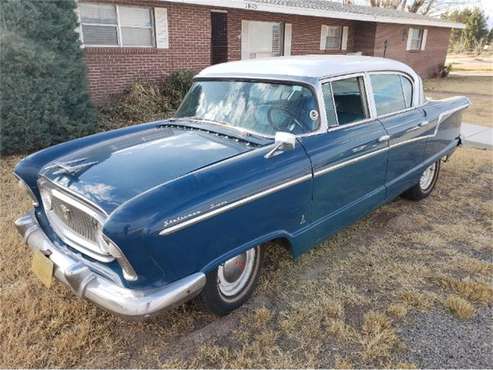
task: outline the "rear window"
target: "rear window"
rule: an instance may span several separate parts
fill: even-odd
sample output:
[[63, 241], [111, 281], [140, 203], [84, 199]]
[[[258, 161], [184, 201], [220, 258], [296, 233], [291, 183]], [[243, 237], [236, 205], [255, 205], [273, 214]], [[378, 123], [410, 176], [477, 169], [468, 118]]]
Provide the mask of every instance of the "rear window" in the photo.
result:
[[408, 78], [398, 74], [374, 74], [370, 76], [373, 92], [377, 115], [383, 115], [399, 111], [408, 108], [412, 106], [412, 84]]

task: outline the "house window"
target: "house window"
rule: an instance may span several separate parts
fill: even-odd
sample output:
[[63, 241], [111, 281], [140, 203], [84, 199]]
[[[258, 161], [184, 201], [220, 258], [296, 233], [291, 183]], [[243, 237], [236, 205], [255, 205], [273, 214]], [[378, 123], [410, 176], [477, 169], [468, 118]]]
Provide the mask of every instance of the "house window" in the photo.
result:
[[326, 41], [325, 43], [326, 49], [335, 49], [340, 50], [341, 48], [342, 31], [342, 27], [340, 26], [329, 26], [327, 28], [327, 32]]
[[132, 47], [153, 47], [155, 44], [153, 28], [153, 18], [152, 9], [147, 7], [142, 7], [124, 6], [109, 4], [80, 3], [80, 13], [82, 36], [82, 41], [85, 46], [109, 46]]
[[408, 40], [408, 50], [416, 51], [421, 49], [423, 44], [423, 40], [424, 30], [421, 28], [411, 28], [409, 29]]
[[241, 53], [242, 59], [251, 59], [267, 57], [279, 56], [283, 55], [283, 41], [284, 37], [283, 32], [284, 28], [282, 23], [275, 22], [253, 21], [242, 21], [242, 34], [241, 38], [242, 42], [241, 48]]
[[332, 26], [322, 25], [321, 27], [320, 50], [347, 50], [348, 43], [349, 27], [347, 26]]

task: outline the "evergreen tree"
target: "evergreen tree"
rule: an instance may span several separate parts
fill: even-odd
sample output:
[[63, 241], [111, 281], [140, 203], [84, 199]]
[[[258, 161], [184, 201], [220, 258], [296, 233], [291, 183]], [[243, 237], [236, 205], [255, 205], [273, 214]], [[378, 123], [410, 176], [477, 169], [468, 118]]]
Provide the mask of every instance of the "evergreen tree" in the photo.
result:
[[93, 132], [96, 124], [94, 110], [89, 99], [85, 65], [78, 35], [75, 31], [78, 21], [74, 10], [76, 5], [74, 0], [41, 1], [37, 0], [0, 0], [0, 86], [1, 131], [0, 148], [2, 154], [32, 151], [76, 137], [86, 135]]
[[465, 24], [465, 29], [461, 30], [452, 30], [451, 39], [451, 44], [454, 46], [459, 46], [458, 49], [473, 49], [482, 42], [486, 42], [488, 37], [487, 18], [482, 10], [478, 8], [471, 9], [467, 8], [462, 10], [458, 10], [442, 15], [442, 18], [448, 20]]

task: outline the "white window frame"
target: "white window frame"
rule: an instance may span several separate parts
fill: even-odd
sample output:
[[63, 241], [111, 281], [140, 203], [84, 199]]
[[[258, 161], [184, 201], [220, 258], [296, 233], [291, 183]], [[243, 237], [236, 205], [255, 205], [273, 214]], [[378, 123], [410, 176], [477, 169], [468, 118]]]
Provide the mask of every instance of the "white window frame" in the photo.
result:
[[[407, 47], [407, 51], [417, 51], [424, 50], [426, 45], [427, 31], [427, 29], [420, 27], [410, 27], [408, 33]], [[417, 30], [418, 31], [419, 39], [414, 38], [412, 37], [415, 32], [413, 31]], [[419, 41], [418, 45], [415, 47], [413, 47], [413, 41]]]
[[[154, 7], [143, 6], [125, 5], [102, 3], [88, 3], [94, 5], [111, 5], [115, 7], [116, 15], [116, 24], [83, 23], [79, 8], [80, 35], [82, 47], [93, 47], [116, 48], [156, 48], [155, 20], [154, 19]], [[92, 44], [85, 44], [84, 39], [83, 25], [90, 26], [102, 26], [115, 27], [116, 25], [117, 31], [117, 39], [118, 45]], [[132, 26], [122, 26], [120, 18], [120, 7], [133, 8], [148, 9], [150, 13], [150, 17], [151, 23], [150, 27]], [[129, 28], [142, 29], [151, 30], [152, 36], [152, 46], [144, 45], [141, 46], [137, 45], [128, 46], [122, 44], [122, 27]]]
[[[338, 46], [336, 47], [328, 47], [327, 44], [329, 37], [328, 31], [325, 38], [325, 50], [341, 50], [342, 48], [342, 36], [343, 30], [342, 26], [339, 25], [335, 26], [331, 25], [333, 26], [327, 26], [327, 31], [334, 29], [338, 31], [336, 32], [339, 32], [338, 42]], [[333, 39], [335, 38], [330, 38]]]
[[[320, 42], [320, 50], [338, 51], [340, 50], [345, 51], [347, 50], [349, 33], [349, 26], [339, 25], [321, 25]], [[339, 43], [337, 47], [327, 47], [328, 34], [330, 29], [337, 29], [339, 32]]]

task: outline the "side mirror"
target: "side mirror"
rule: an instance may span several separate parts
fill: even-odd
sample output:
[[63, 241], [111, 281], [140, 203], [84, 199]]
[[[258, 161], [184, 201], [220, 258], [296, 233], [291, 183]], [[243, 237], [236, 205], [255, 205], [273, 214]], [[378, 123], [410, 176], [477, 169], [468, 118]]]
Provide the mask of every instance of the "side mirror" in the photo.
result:
[[294, 150], [296, 146], [296, 135], [286, 132], [276, 132], [275, 137], [275, 144], [274, 148], [265, 155], [265, 158], [270, 158], [283, 152], [287, 151]]

